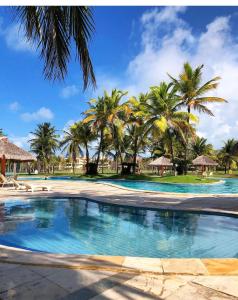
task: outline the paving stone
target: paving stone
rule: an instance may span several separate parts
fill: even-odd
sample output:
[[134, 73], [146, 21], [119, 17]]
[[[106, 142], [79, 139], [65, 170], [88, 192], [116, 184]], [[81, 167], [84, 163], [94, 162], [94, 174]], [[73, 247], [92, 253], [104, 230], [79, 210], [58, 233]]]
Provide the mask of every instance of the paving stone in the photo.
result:
[[208, 271], [211, 275], [224, 275], [228, 274], [233, 275], [238, 275], [238, 259], [202, 259], [203, 264], [204, 264]]
[[46, 277], [46, 278], [60, 286], [66, 290], [70, 292], [73, 292], [80, 289], [84, 287], [95, 283], [105, 278], [111, 278], [109, 277], [115, 274], [115, 273], [110, 272], [81, 270], [73, 270], [59, 269], [54, 273]]
[[18, 286], [29, 282], [34, 280], [38, 280], [42, 278], [42, 276], [38, 274], [35, 273], [27, 268], [23, 266], [19, 266], [16, 268], [12, 268], [5, 271], [4, 274], [1, 274], [0, 279], [0, 297], [1, 299], [1, 294], [9, 289], [12, 289]]
[[0, 294], [0, 299], [7, 300], [15, 300], [13, 299], [20, 300], [57, 300], [61, 298], [66, 296], [68, 293], [67, 291], [55, 284], [44, 278], [43, 279], [32, 281], [26, 284], [13, 288], [9, 289], [6, 293]]
[[203, 264], [200, 259], [161, 259], [163, 270], [165, 274], [171, 273], [174, 274], [184, 274], [199, 275], [208, 274], [207, 270]]
[[161, 261], [160, 259], [156, 258], [137, 257], [125, 257], [125, 259], [122, 265], [122, 267], [128, 268], [131, 269], [143, 270], [144, 271], [161, 273], [162, 275], [163, 271]]
[[234, 296], [238, 298], [238, 276], [198, 276], [200, 277], [195, 277], [193, 280], [193, 282], [221, 292]]
[[210, 289], [197, 285], [189, 283], [176, 290], [172, 295], [171, 295], [163, 299], [170, 300], [234, 300], [238, 298], [235, 298], [218, 292], [214, 290]]

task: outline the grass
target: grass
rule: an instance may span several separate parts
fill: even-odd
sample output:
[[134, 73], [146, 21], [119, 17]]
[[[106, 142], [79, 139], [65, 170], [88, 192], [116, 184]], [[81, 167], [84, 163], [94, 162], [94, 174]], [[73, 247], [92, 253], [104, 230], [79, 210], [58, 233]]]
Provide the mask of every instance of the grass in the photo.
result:
[[[194, 184], [209, 183], [213, 183], [218, 182], [218, 179], [210, 178], [202, 178], [196, 175], [181, 175], [177, 176], [167, 175], [162, 177], [156, 176], [158, 175], [146, 174], [135, 175], [121, 176], [120, 174], [110, 173], [99, 174], [95, 176], [84, 175], [82, 174], [77, 174], [73, 175], [72, 173], [55, 173], [54, 176], [71, 176], [76, 179], [78, 178], [81, 179], [119, 179], [136, 180], [140, 180], [156, 182], [167, 183], [187, 183]], [[45, 174], [43, 175], [50, 176], [46, 174]]]

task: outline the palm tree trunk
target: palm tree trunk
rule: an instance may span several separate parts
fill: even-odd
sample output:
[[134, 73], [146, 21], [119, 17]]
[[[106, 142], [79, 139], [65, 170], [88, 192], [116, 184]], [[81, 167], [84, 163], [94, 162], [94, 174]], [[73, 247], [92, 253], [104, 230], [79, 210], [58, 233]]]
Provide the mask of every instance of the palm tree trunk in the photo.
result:
[[[188, 148], [188, 135], [187, 131], [185, 135], [186, 143], [185, 147], [184, 160], [184, 174], [187, 175], [187, 164]], [[191, 110], [190, 106], [187, 106], [187, 111], [189, 115], [191, 111]], [[188, 118], [187, 121], [189, 125], [190, 122], [190, 118], [188, 114]]]
[[170, 132], [168, 130], [168, 134], [170, 142], [170, 149], [171, 155], [173, 166], [174, 176], [176, 171], [174, 160], [174, 153], [173, 142], [172, 137]]
[[100, 132], [100, 139], [98, 153], [96, 162], [97, 168], [98, 170], [98, 166], [99, 164], [101, 151], [103, 139], [103, 129], [101, 129]]
[[86, 174], [88, 174], [88, 170], [89, 160], [89, 152], [87, 143], [85, 143], [86, 157]]
[[138, 145], [138, 136], [136, 136], [134, 145], [133, 160], [133, 174], [137, 173], [136, 172], [136, 161], [137, 157]]
[[73, 170], [73, 174], [75, 174], [75, 162], [73, 158], [72, 164]]

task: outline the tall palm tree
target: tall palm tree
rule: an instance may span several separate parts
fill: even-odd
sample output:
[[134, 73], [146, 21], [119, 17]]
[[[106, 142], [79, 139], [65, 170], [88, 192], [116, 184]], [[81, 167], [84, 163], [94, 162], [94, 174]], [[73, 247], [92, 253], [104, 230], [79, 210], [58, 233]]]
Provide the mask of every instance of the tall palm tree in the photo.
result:
[[33, 138], [29, 140], [30, 145], [32, 152], [33, 152], [37, 155], [37, 159], [43, 164], [43, 168], [44, 172], [47, 170], [49, 173], [49, 165], [51, 157], [55, 154], [55, 152], [57, 149], [59, 144], [58, 139], [58, 135], [56, 134], [56, 130], [54, 126], [53, 126], [49, 123], [43, 123], [38, 125], [35, 131], [30, 133], [33, 135]]
[[89, 157], [89, 144], [95, 137], [91, 130], [91, 129], [88, 124], [82, 123], [84, 122], [80, 121], [70, 126], [70, 127], [68, 131], [64, 131], [65, 135], [63, 139], [60, 144], [61, 148], [63, 147], [63, 151], [67, 151], [70, 156], [71, 156], [73, 164], [73, 173], [75, 173], [75, 165], [76, 159], [78, 155], [83, 155], [83, 149], [85, 149], [86, 161], [86, 173], [88, 173]]
[[61, 142], [60, 143], [60, 147], [62, 148], [62, 152], [64, 152], [66, 151], [68, 155], [72, 160], [73, 172], [75, 175], [75, 166], [76, 160], [79, 155], [83, 156], [83, 151], [81, 147], [80, 146], [80, 142], [78, 134], [79, 132], [76, 124], [72, 126], [71, 125], [67, 131], [64, 131], [64, 136]]
[[151, 87], [146, 104], [146, 109], [148, 113], [148, 118], [146, 124], [149, 131], [158, 131], [158, 134], [162, 133], [169, 141], [170, 145], [170, 152], [172, 161], [175, 168], [175, 162], [173, 142], [173, 137], [177, 135], [180, 139], [185, 140], [185, 133], [189, 133], [190, 135], [194, 135], [194, 129], [191, 124], [188, 123], [188, 117], [195, 122], [198, 119], [190, 113], [181, 111], [179, 110], [180, 104], [180, 98], [176, 95], [177, 90], [171, 83], [169, 84], [162, 82], [159, 86]]
[[133, 165], [133, 173], [135, 173], [136, 169], [136, 165], [137, 157], [139, 149], [143, 147], [145, 145], [146, 139], [146, 132], [145, 121], [147, 114], [145, 107], [146, 102], [148, 97], [148, 94], [142, 94], [141, 92], [137, 98], [135, 97], [130, 98], [127, 104], [128, 104], [130, 113], [130, 116], [128, 122], [127, 131], [130, 138], [131, 144], [132, 155]]
[[97, 153], [96, 165], [98, 166], [102, 149], [104, 135], [108, 133], [109, 129], [111, 131], [112, 135], [115, 134], [115, 130], [112, 128], [120, 128], [123, 124], [124, 115], [127, 113], [128, 109], [127, 105], [124, 103], [122, 103], [122, 98], [128, 93], [115, 89], [109, 94], [105, 91], [103, 97], [98, 97], [98, 99], [92, 99], [89, 103], [90, 107], [85, 113], [84, 111], [85, 119], [82, 121], [85, 123], [90, 123], [93, 130], [97, 132], [99, 136], [99, 144]]
[[197, 136], [193, 142], [191, 146], [192, 153], [194, 157], [194, 158], [201, 155], [211, 155], [213, 150], [213, 148], [212, 144], [207, 143], [207, 139], [206, 139], [202, 137]]
[[[212, 91], [217, 88], [220, 77], [216, 77], [202, 84], [202, 70], [204, 65], [201, 65], [193, 69], [187, 61], [183, 66], [183, 70], [178, 79], [176, 79], [170, 75], [168, 76], [171, 78], [174, 85], [180, 94], [181, 100], [181, 105], [185, 105], [187, 108], [187, 112], [190, 113], [192, 109], [196, 110], [200, 113], [205, 113], [213, 117], [213, 113], [206, 105], [207, 103], [228, 102], [224, 99], [219, 97], [210, 96], [206, 96], [207, 93]], [[185, 153], [185, 174], [187, 171], [187, 160], [188, 140], [188, 136], [186, 136]], [[188, 114], [188, 122], [191, 120]]]
[[[192, 109], [196, 110], [200, 113], [205, 113], [209, 115], [214, 116], [212, 111], [206, 106], [207, 103], [222, 102], [228, 102], [224, 99], [219, 97], [210, 96], [206, 96], [207, 93], [216, 89], [219, 83], [220, 77], [216, 77], [202, 84], [202, 70], [205, 65], [201, 65], [194, 69], [193, 70], [191, 66], [187, 61], [183, 67], [183, 72], [180, 74], [178, 79], [176, 79], [170, 75], [169, 76], [172, 80], [173, 83], [176, 87], [181, 97], [181, 104], [186, 106], [188, 113], [190, 113]], [[189, 120], [189, 115], [188, 116], [188, 122]]]
[[84, 88], [86, 88], [90, 82], [95, 86], [96, 81], [90, 56], [88, 48], [88, 44], [94, 31], [94, 23], [91, 8], [84, 6], [22, 6], [15, 9], [16, 15], [20, 22], [24, 33], [28, 40], [40, 50], [40, 56], [44, 61], [44, 74], [47, 79], [64, 79], [68, 69], [68, 64], [72, 54], [72, 45], [76, 50], [76, 58], [79, 59], [83, 75]]
[[232, 162], [236, 160], [237, 158], [237, 154], [235, 151], [236, 146], [238, 142], [234, 139], [227, 139], [229, 140], [225, 141], [223, 146], [221, 150], [218, 155], [220, 158], [223, 165], [224, 165], [225, 173], [226, 175], [227, 170], [231, 170], [230, 169]]
[[4, 134], [4, 133], [2, 128], [0, 128], [0, 137], [5, 135]]

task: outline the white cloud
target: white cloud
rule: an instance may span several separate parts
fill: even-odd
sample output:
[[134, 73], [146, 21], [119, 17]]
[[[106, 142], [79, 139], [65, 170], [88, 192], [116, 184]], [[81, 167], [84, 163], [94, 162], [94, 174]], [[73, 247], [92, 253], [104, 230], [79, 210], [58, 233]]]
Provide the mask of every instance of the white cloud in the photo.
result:
[[228, 99], [229, 103], [208, 105], [214, 113], [215, 117], [204, 115], [199, 116], [200, 122], [198, 126], [199, 133], [206, 137], [216, 147], [220, 147], [225, 139], [233, 137], [238, 139], [236, 119], [237, 121], [238, 101], [237, 97], [238, 91], [238, 41], [232, 38], [230, 22], [231, 16], [226, 16], [215, 18], [211, 23], [207, 25], [205, 31], [198, 33], [193, 33], [193, 28], [182, 18], [182, 14], [187, 10], [183, 7], [165, 7], [167, 8], [150, 10], [143, 15], [140, 20], [142, 28], [141, 41], [141, 48], [136, 56], [133, 57], [129, 63], [123, 78], [114, 77], [109, 74], [99, 75], [98, 86], [115, 87], [128, 91], [133, 95], [148, 91], [150, 86], [159, 84], [163, 80], [169, 81], [168, 73], [176, 77], [181, 72], [183, 63], [189, 61], [193, 67], [204, 64], [203, 73], [203, 82], [217, 76], [222, 78], [216, 91], [210, 94]]
[[9, 104], [9, 108], [10, 110], [15, 112], [19, 110], [20, 108], [20, 104], [16, 101], [14, 102], [13, 102]]
[[50, 109], [43, 107], [38, 110], [38, 111], [30, 113], [28, 112], [21, 114], [21, 116], [22, 120], [26, 122], [35, 121], [44, 121], [53, 119], [54, 115], [52, 111]]
[[60, 95], [63, 98], [69, 98], [74, 96], [78, 94], [79, 94], [79, 88], [75, 85], [69, 85], [71, 86], [67, 86], [62, 89]]
[[33, 46], [27, 39], [24, 34], [22, 27], [17, 23], [18, 24], [14, 24], [6, 28], [5, 29], [1, 28], [1, 34], [5, 39], [5, 41], [8, 47], [16, 51], [23, 51], [34, 52], [36, 51], [36, 47]]

